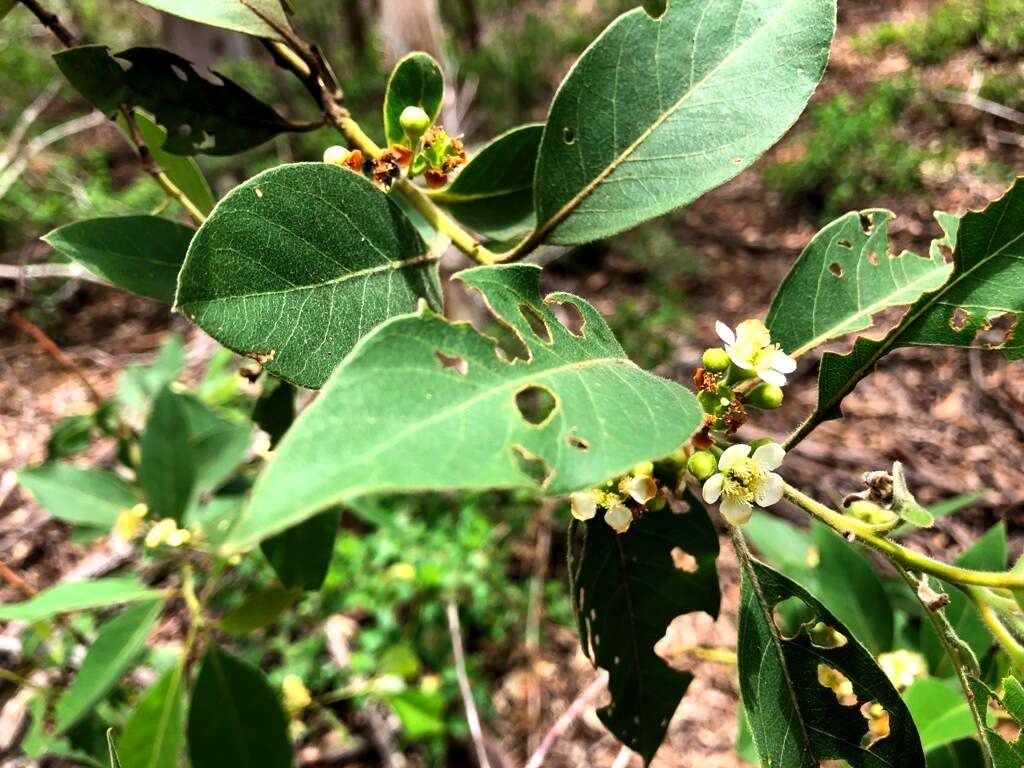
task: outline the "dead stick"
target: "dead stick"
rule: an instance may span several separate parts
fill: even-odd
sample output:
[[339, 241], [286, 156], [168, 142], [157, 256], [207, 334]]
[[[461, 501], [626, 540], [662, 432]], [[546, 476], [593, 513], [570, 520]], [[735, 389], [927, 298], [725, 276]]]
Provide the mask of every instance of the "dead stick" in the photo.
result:
[[450, 599], [447, 604], [447, 616], [455, 665], [461, 695], [463, 700], [467, 721], [475, 750], [479, 768], [491, 768], [484, 743], [480, 720], [473, 697], [466, 669], [465, 658], [458, 609], [454, 601]]
[[566, 733], [573, 724], [583, 713], [592, 700], [598, 696], [607, 686], [608, 678], [608, 672], [602, 672], [592, 683], [585, 688], [562, 714], [544, 736], [539, 746], [526, 764], [526, 768], [540, 768], [557, 741]]
[[7, 582], [10, 586], [24, 594], [27, 598], [31, 598], [37, 594], [37, 590], [34, 588], [2, 561], [0, 561], [0, 578]]
[[104, 399], [77, 364], [61, 350], [59, 346], [48, 337], [44, 331], [16, 310], [12, 309], [8, 311], [8, 318], [13, 325], [34, 339], [51, 357], [75, 376], [87, 391], [93, 402], [98, 406], [103, 405]]

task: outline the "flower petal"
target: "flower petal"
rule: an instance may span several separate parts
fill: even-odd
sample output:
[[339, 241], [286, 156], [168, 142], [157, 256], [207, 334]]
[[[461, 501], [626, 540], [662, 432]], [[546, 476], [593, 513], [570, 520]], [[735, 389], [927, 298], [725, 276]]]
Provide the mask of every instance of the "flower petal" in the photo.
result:
[[752, 448], [748, 445], [738, 444], [729, 447], [724, 451], [719, 459], [718, 466], [720, 471], [724, 472], [730, 469], [736, 462], [749, 456]]
[[788, 382], [786, 376], [770, 368], [764, 368], [757, 371], [758, 376], [766, 383], [775, 385], [780, 387], [785, 385]]
[[769, 471], [778, 468], [782, 463], [786, 453], [782, 446], [777, 443], [772, 442], [759, 446], [754, 452], [752, 458], [756, 462], [764, 469]]
[[750, 370], [754, 367], [751, 357], [743, 352], [736, 346], [727, 346], [726, 349], [727, 354], [733, 364], [745, 370]]
[[736, 337], [732, 329], [724, 323], [720, 321], [717, 321], [715, 327], [717, 334], [727, 345], [733, 345], [736, 341]]
[[591, 519], [595, 516], [598, 504], [598, 500], [596, 494], [592, 491], [585, 491], [571, 494], [570, 499], [570, 510], [573, 517], [581, 521], [586, 521]]
[[724, 476], [720, 473], [715, 473], [703, 484], [702, 493], [705, 502], [712, 504], [716, 503], [721, 496], [724, 484]]
[[795, 372], [798, 362], [780, 349], [774, 352], [771, 358], [771, 364], [773, 368], [781, 373], [785, 374]]
[[778, 474], [769, 472], [765, 480], [755, 495], [755, 501], [759, 507], [766, 508], [779, 502], [783, 495], [783, 490], [784, 484], [782, 479]]
[[750, 503], [731, 497], [726, 496], [720, 506], [720, 512], [730, 524], [737, 526], [746, 523], [750, 518], [753, 511], [753, 507]]
[[626, 506], [620, 503], [612, 505], [608, 510], [604, 517], [605, 522], [618, 533], [625, 533], [629, 528], [633, 520], [632, 514]]

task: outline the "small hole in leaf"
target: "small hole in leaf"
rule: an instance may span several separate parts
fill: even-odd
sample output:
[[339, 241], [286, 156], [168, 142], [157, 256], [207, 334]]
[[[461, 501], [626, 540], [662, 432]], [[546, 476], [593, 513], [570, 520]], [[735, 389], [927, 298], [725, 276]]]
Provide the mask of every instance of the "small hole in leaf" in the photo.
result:
[[435, 352], [435, 356], [440, 364], [445, 368], [452, 370], [461, 375], [465, 375], [468, 371], [468, 364], [464, 357], [457, 355], [450, 355], [439, 350]]
[[589, 442], [583, 438], [575, 435], [570, 435], [567, 439], [567, 441], [570, 446], [579, 450], [586, 451], [590, 448]]
[[563, 138], [566, 144], [571, 145], [575, 143], [576, 138], [575, 131], [570, 127], [566, 126], [563, 130]]
[[869, 262], [872, 266], [877, 266], [879, 261], [877, 249], [871, 249], [868, 254], [868, 258]]
[[518, 359], [529, 360], [531, 356], [530, 352], [520, 335], [503, 323], [495, 322], [488, 325], [484, 332], [496, 341], [496, 353], [500, 359], [511, 363]]
[[569, 301], [560, 302], [554, 303], [552, 309], [560, 323], [573, 335], [577, 337], [582, 337], [584, 332], [585, 322], [584, 318], [579, 308], [573, 303]]
[[172, 71], [180, 80], [187, 83], [189, 79], [187, 74], [180, 66], [173, 64], [171, 66]]
[[816, 615], [806, 603], [797, 597], [790, 597], [777, 603], [773, 610], [773, 619], [777, 628], [784, 638], [791, 639], [799, 635], [804, 626], [815, 620]]
[[521, 304], [519, 308], [521, 313], [526, 320], [535, 336], [545, 343], [550, 344], [552, 340], [550, 332], [545, 321], [534, 308], [526, 304]]
[[865, 749], [869, 749], [890, 735], [890, 717], [888, 712], [878, 701], [868, 701], [860, 707], [860, 712], [867, 722], [868, 729], [861, 741], [861, 746]]
[[844, 249], [848, 250], [852, 250], [853, 246], [851, 241], [847, 239], [843, 239], [838, 242], [838, 246]]
[[744, 158], [742, 156], [739, 156], [732, 158], [732, 163], [735, 165], [740, 165], [744, 162]]
[[997, 317], [988, 320], [975, 337], [975, 343], [985, 349], [995, 349], [1009, 344], [1013, 341], [1018, 321], [1018, 316], [1012, 313], [1005, 313]]
[[698, 562], [695, 558], [680, 547], [674, 547], [671, 551], [671, 556], [676, 569], [689, 573], [696, 573], [699, 568]]
[[191, 135], [192, 129], [190, 125], [186, 123], [184, 123], [178, 126], [178, 131], [179, 135], [183, 137], [187, 137]]
[[544, 460], [534, 455], [521, 446], [515, 445], [512, 452], [519, 469], [534, 482], [539, 486], [544, 484], [547, 480], [551, 473], [550, 468]]
[[808, 636], [815, 647], [826, 649], [838, 648], [846, 645], [848, 641], [844, 635], [832, 627], [822, 622], [819, 622], [807, 629]]
[[861, 228], [865, 235], [869, 236], [873, 234], [875, 229], [875, 224], [871, 215], [862, 213], [860, 215], [860, 220]]
[[837, 262], [832, 262], [829, 267], [830, 272], [840, 279], [843, 275], [843, 270], [842, 266]]
[[963, 331], [967, 324], [970, 318], [970, 314], [964, 309], [960, 307], [956, 307], [950, 317], [949, 322], [951, 329], [957, 332]]
[[551, 391], [545, 387], [530, 385], [517, 392], [515, 400], [517, 409], [524, 420], [533, 425], [538, 425], [542, 424], [551, 418], [557, 409], [557, 400]]
[[852, 682], [840, 671], [826, 664], [820, 663], [817, 668], [817, 679], [820, 684], [834, 693], [838, 702], [845, 706], [855, 705], [857, 701]]

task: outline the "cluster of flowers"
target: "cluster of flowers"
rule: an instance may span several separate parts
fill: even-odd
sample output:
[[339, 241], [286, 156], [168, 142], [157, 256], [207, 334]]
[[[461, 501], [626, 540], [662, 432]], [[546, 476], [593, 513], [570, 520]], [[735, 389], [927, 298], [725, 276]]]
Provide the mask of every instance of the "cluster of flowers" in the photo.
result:
[[587, 521], [594, 518], [600, 509], [604, 510], [604, 521], [618, 533], [626, 533], [635, 518], [647, 510], [655, 511], [665, 506], [666, 500], [659, 492], [659, 485], [654, 476], [654, 466], [652, 462], [644, 462], [622, 477], [608, 482], [605, 487], [573, 493], [570, 498], [571, 515], [578, 520]]
[[[193, 541], [197, 533], [185, 528], [180, 528], [173, 518], [163, 518], [149, 526], [145, 534], [144, 543], [147, 548], [153, 549], [164, 546], [174, 548], [185, 546]], [[138, 504], [121, 513], [116, 520], [113, 531], [114, 537], [123, 542], [131, 542], [137, 538], [145, 527], [145, 520], [149, 510], [145, 504]]]

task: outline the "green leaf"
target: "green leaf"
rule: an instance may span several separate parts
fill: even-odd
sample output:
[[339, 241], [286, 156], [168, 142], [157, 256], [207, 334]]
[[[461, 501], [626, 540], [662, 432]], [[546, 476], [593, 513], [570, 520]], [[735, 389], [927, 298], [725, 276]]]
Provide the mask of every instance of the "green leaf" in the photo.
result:
[[280, 0], [137, 0], [143, 5], [199, 23], [243, 33], [259, 37], [279, 39], [280, 35], [264, 18], [285, 29], [291, 29], [290, 23]]
[[163, 600], [151, 600], [132, 606], [109, 621], [100, 628], [70, 686], [57, 702], [55, 732], [63, 733], [77, 723], [99, 702], [127, 671], [144, 649], [146, 641], [163, 607]]
[[[845, 760], [853, 767], [923, 768], [925, 764], [921, 744], [910, 714], [896, 690], [868, 652], [842, 623], [802, 587], [761, 563], [741, 557], [742, 579], [738, 649], [740, 686], [754, 741], [763, 764], [796, 768], [817, 768], [823, 760]], [[796, 597], [816, 614], [816, 619], [843, 636], [844, 641], [825, 648], [817, 645], [807, 624], [793, 637], [784, 637], [773, 620], [773, 610], [779, 603]], [[868, 725], [859, 708], [870, 702], [879, 703], [889, 716], [889, 736], [873, 744], [864, 746]], [[820, 671], [835, 670], [851, 682], [858, 706], [840, 704], [835, 693], [818, 681]]]
[[619, 232], [688, 203], [747, 168], [795, 122], [823, 74], [835, 26], [836, 0], [719, 0], [703, 2], [672, 0], [663, 15], [654, 20], [640, 7], [616, 19], [586, 51], [562, 83], [550, 109], [537, 163], [536, 205], [539, 237], [548, 242], [567, 245], [584, 243]]
[[[971, 679], [971, 687], [977, 702], [982, 702], [982, 710], [986, 710], [990, 698], [999, 702], [1005, 709], [1019, 728], [1024, 726], [1024, 689], [1015, 677], [1010, 676], [1002, 680], [1003, 696], [999, 697], [982, 682], [976, 679]], [[999, 732], [986, 727], [984, 736], [993, 758], [993, 768], [1020, 768], [1024, 763], [1024, 742], [1019, 735], [1013, 742], [1007, 741]]]
[[136, 47], [112, 56], [105, 45], [87, 45], [54, 53], [54, 59], [65, 77], [83, 97], [108, 116], [113, 117], [123, 104], [141, 108], [152, 114], [156, 122], [167, 130], [167, 138], [162, 147], [166, 152], [178, 155], [206, 154], [213, 155], [233, 155], [263, 143], [294, 126], [261, 101], [221, 74], [214, 72], [215, 81], [203, 76], [185, 59], [164, 49]]
[[407, 689], [398, 693], [390, 694], [385, 697], [387, 702], [394, 710], [400, 721], [404, 736], [412, 741], [444, 734], [446, 727], [444, 718], [445, 700], [441, 692], [429, 693], [413, 689]]
[[319, 590], [325, 580], [334, 550], [334, 545], [339, 523], [339, 514], [337, 510], [328, 510], [263, 541], [260, 548], [283, 584], [288, 587], [311, 591]]
[[166, 336], [154, 361], [148, 365], [133, 364], [126, 366], [118, 383], [118, 400], [127, 408], [141, 414], [147, 411], [151, 400], [168, 385], [174, 383], [182, 374], [185, 364], [184, 340], [179, 333], [171, 333]]
[[260, 395], [254, 406], [252, 416], [253, 422], [270, 437], [270, 449], [275, 447], [294, 421], [296, 414], [296, 388], [291, 384], [275, 377], [267, 376], [264, 380]]
[[[203, 214], [208, 215], [216, 204], [216, 200], [211, 189], [195, 159], [185, 156], [170, 154], [162, 149], [167, 137], [167, 131], [155, 123], [144, 113], [134, 110], [134, 120], [155, 162], [182, 192]], [[118, 125], [125, 134], [129, 134], [129, 130], [123, 115], [118, 114], [117, 119]]]
[[[936, 290], [924, 295], [913, 304], [899, 324], [880, 340], [858, 337], [851, 353], [844, 355], [828, 352], [823, 356], [819, 376], [818, 408], [795, 435], [799, 440], [823, 421], [841, 417], [840, 403], [873, 368], [881, 357], [896, 348], [910, 346], [932, 346], [977, 347], [975, 336], [995, 318], [1009, 313], [1019, 324], [1024, 308], [1024, 181], [1019, 179], [1006, 195], [980, 211], [970, 211], [962, 217], [958, 229], [953, 269], [948, 281]], [[1024, 334], [1009, 333], [1002, 344], [982, 347], [1001, 350], [1008, 360], [1024, 359]]]
[[[976, 491], [958, 495], [932, 504], [926, 509], [929, 515], [936, 519], [954, 514], [988, 497], [988, 491]], [[913, 532], [917, 529], [908, 523], [903, 523], [889, 534], [889, 538], [900, 538]]]
[[40, 505], [54, 517], [72, 523], [109, 530], [122, 512], [138, 503], [140, 499], [134, 489], [117, 475], [106, 470], [77, 468], [66, 464], [45, 464], [37, 467], [19, 470], [17, 474], [18, 482], [32, 494]]
[[125, 764], [131, 768], [178, 768], [184, 733], [183, 682], [183, 665], [177, 662], [155, 685], [146, 690], [125, 726], [119, 745]]
[[904, 700], [918, 728], [923, 748], [926, 754], [937, 748], [961, 739], [976, 735], [974, 716], [960, 689], [952, 687], [949, 682], [932, 678], [927, 678], [917, 681], [904, 692]]
[[62, 418], [53, 424], [47, 443], [46, 461], [51, 462], [76, 455], [85, 451], [92, 445], [93, 433], [96, 424], [94, 414], [79, 414]]
[[294, 604], [301, 595], [301, 590], [284, 588], [279, 586], [271, 586], [247, 594], [243, 603], [225, 614], [219, 621], [220, 628], [229, 634], [244, 635], [265, 627], [273, 623], [289, 608]]
[[[573, 601], [582, 647], [596, 665], [609, 671], [610, 704], [597, 712], [602, 722], [625, 745], [642, 755], [648, 765], [663, 741], [668, 724], [694, 676], [670, 667], [653, 649], [676, 616], [701, 611], [717, 618], [721, 600], [715, 563], [719, 550], [716, 532], [703, 506], [687, 495], [688, 512], [679, 515], [667, 510], [648, 513], [632, 524], [626, 533], [619, 535], [599, 516], [577, 527], [582, 536], [571, 536], [570, 547]], [[694, 559], [695, 571], [677, 569], [672, 555], [678, 548]]]
[[41, 592], [27, 601], [0, 606], [0, 621], [22, 621], [31, 622], [47, 619], [59, 614], [155, 599], [160, 594], [130, 578], [110, 577], [82, 582], [63, 582]]
[[[255, 486], [253, 498], [228, 543], [239, 550], [328, 508], [365, 495], [387, 491], [471, 488], [539, 488], [553, 496], [592, 486], [633, 467], [638, 462], [667, 455], [691, 436], [703, 418], [695, 397], [681, 386], [642, 371], [629, 360], [600, 315], [585, 301], [569, 294], [540, 295], [538, 267], [526, 264], [476, 268], [460, 272], [457, 278], [483, 294], [496, 317], [513, 329], [531, 357], [511, 363], [497, 355], [494, 341], [465, 324], [454, 324], [428, 310], [389, 321], [364, 338], [336, 370], [321, 396], [299, 416]], [[551, 304], [565, 304], [585, 320], [581, 337], [573, 335], [554, 315]], [[547, 416], [531, 406], [553, 398], [555, 406]], [[542, 483], [530, 473], [538, 469], [548, 476]]]
[[193, 690], [188, 720], [188, 739], [189, 755], [193, 768], [220, 768], [235, 765], [251, 768], [283, 768], [292, 765], [292, 749], [287, 732], [287, 723], [276, 693], [257, 669], [211, 644], [205, 656]]
[[438, 254], [430, 253], [407, 219], [389, 199], [368, 180], [350, 171], [319, 163], [301, 163], [268, 170], [230, 191], [195, 236], [181, 274], [176, 308], [229, 348], [255, 358], [270, 372], [302, 386], [318, 388], [361, 337], [389, 317], [413, 311], [422, 297], [436, 307], [442, 302], [436, 267]]
[[182, 398], [166, 387], [155, 400], [140, 441], [141, 458], [138, 473], [138, 480], [146, 496], [150, 512], [156, 519], [171, 518], [180, 521], [193, 501], [196, 490], [197, 468], [196, 458], [189, 441], [189, 424]]
[[81, 264], [110, 283], [145, 297], [168, 303], [173, 302], [178, 274], [195, 230], [169, 220], [147, 215], [96, 218], [59, 227], [44, 236], [43, 240], [60, 253]]
[[0, 21], [18, 4], [18, 0], [0, 0]]
[[[944, 610], [947, 619], [955, 632], [971, 649], [979, 660], [983, 658], [993, 643], [993, 637], [978, 615], [969, 598], [958, 589], [948, 590], [949, 603]], [[991, 528], [953, 561], [958, 566], [974, 570], [1001, 571], [1007, 569], [1008, 543], [1005, 524], [1001, 522]], [[954, 669], [931, 625], [927, 624], [922, 629], [920, 648], [927, 660], [931, 674], [942, 677], [954, 674]]]
[[409, 141], [401, 127], [399, 118], [404, 109], [411, 106], [420, 107], [430, 118], [432, 122], [436, 121], [442, 106], [444, 94], [444, 75], [438, 62], [428, 54], [421, 52], [414, 52], [407, 55], [398, 62], [389, 79], [384, 100], [383, 117], [386, 140], [389, 145], [409, 145]]
[[744, 526], [744, 532], [762, 556], [792, 578], [796, 579], [805, 585], [814, 588], [804, 580], [820, 560], [820, 554], [810, 536], [809, 531], [781, 518], [768, 514], [756, 514]]
[[251, 427], [248, 421], [229, 421], [192, 395], [174, 393], [180, 404], [186, 426], [188, 450], [195, 468], [195, 492], [200, 493], [213, 489], [232, 476], [248, 451], [251, 435]]
[[485, 237], [496, 240], [507, 240], [529, 231], [535, 224], [533, 196], [534, 172], [544, 124], [531, 124], [515, 128], [497, 137], [475, 154], [447, 188], [431, 195], [433, 200], [444, 205], [458, 221]]
[[870, 327], [874, 315], [888, 307], [911, 304], [927, 291], [936, 289], [946, 281], [952, 268], [944, 259], [940, 249], [936, 248], [926, 260], [906, 251], [897, 256], [889, 253], [888, 226], [894, 214], [884, 210], [867, 210], [847, 214], [832, 222], [814, 236], [781, 284], [769, 310], [766, 322], [776, 343], [793, 356], [800, 355], [831, 339]]

